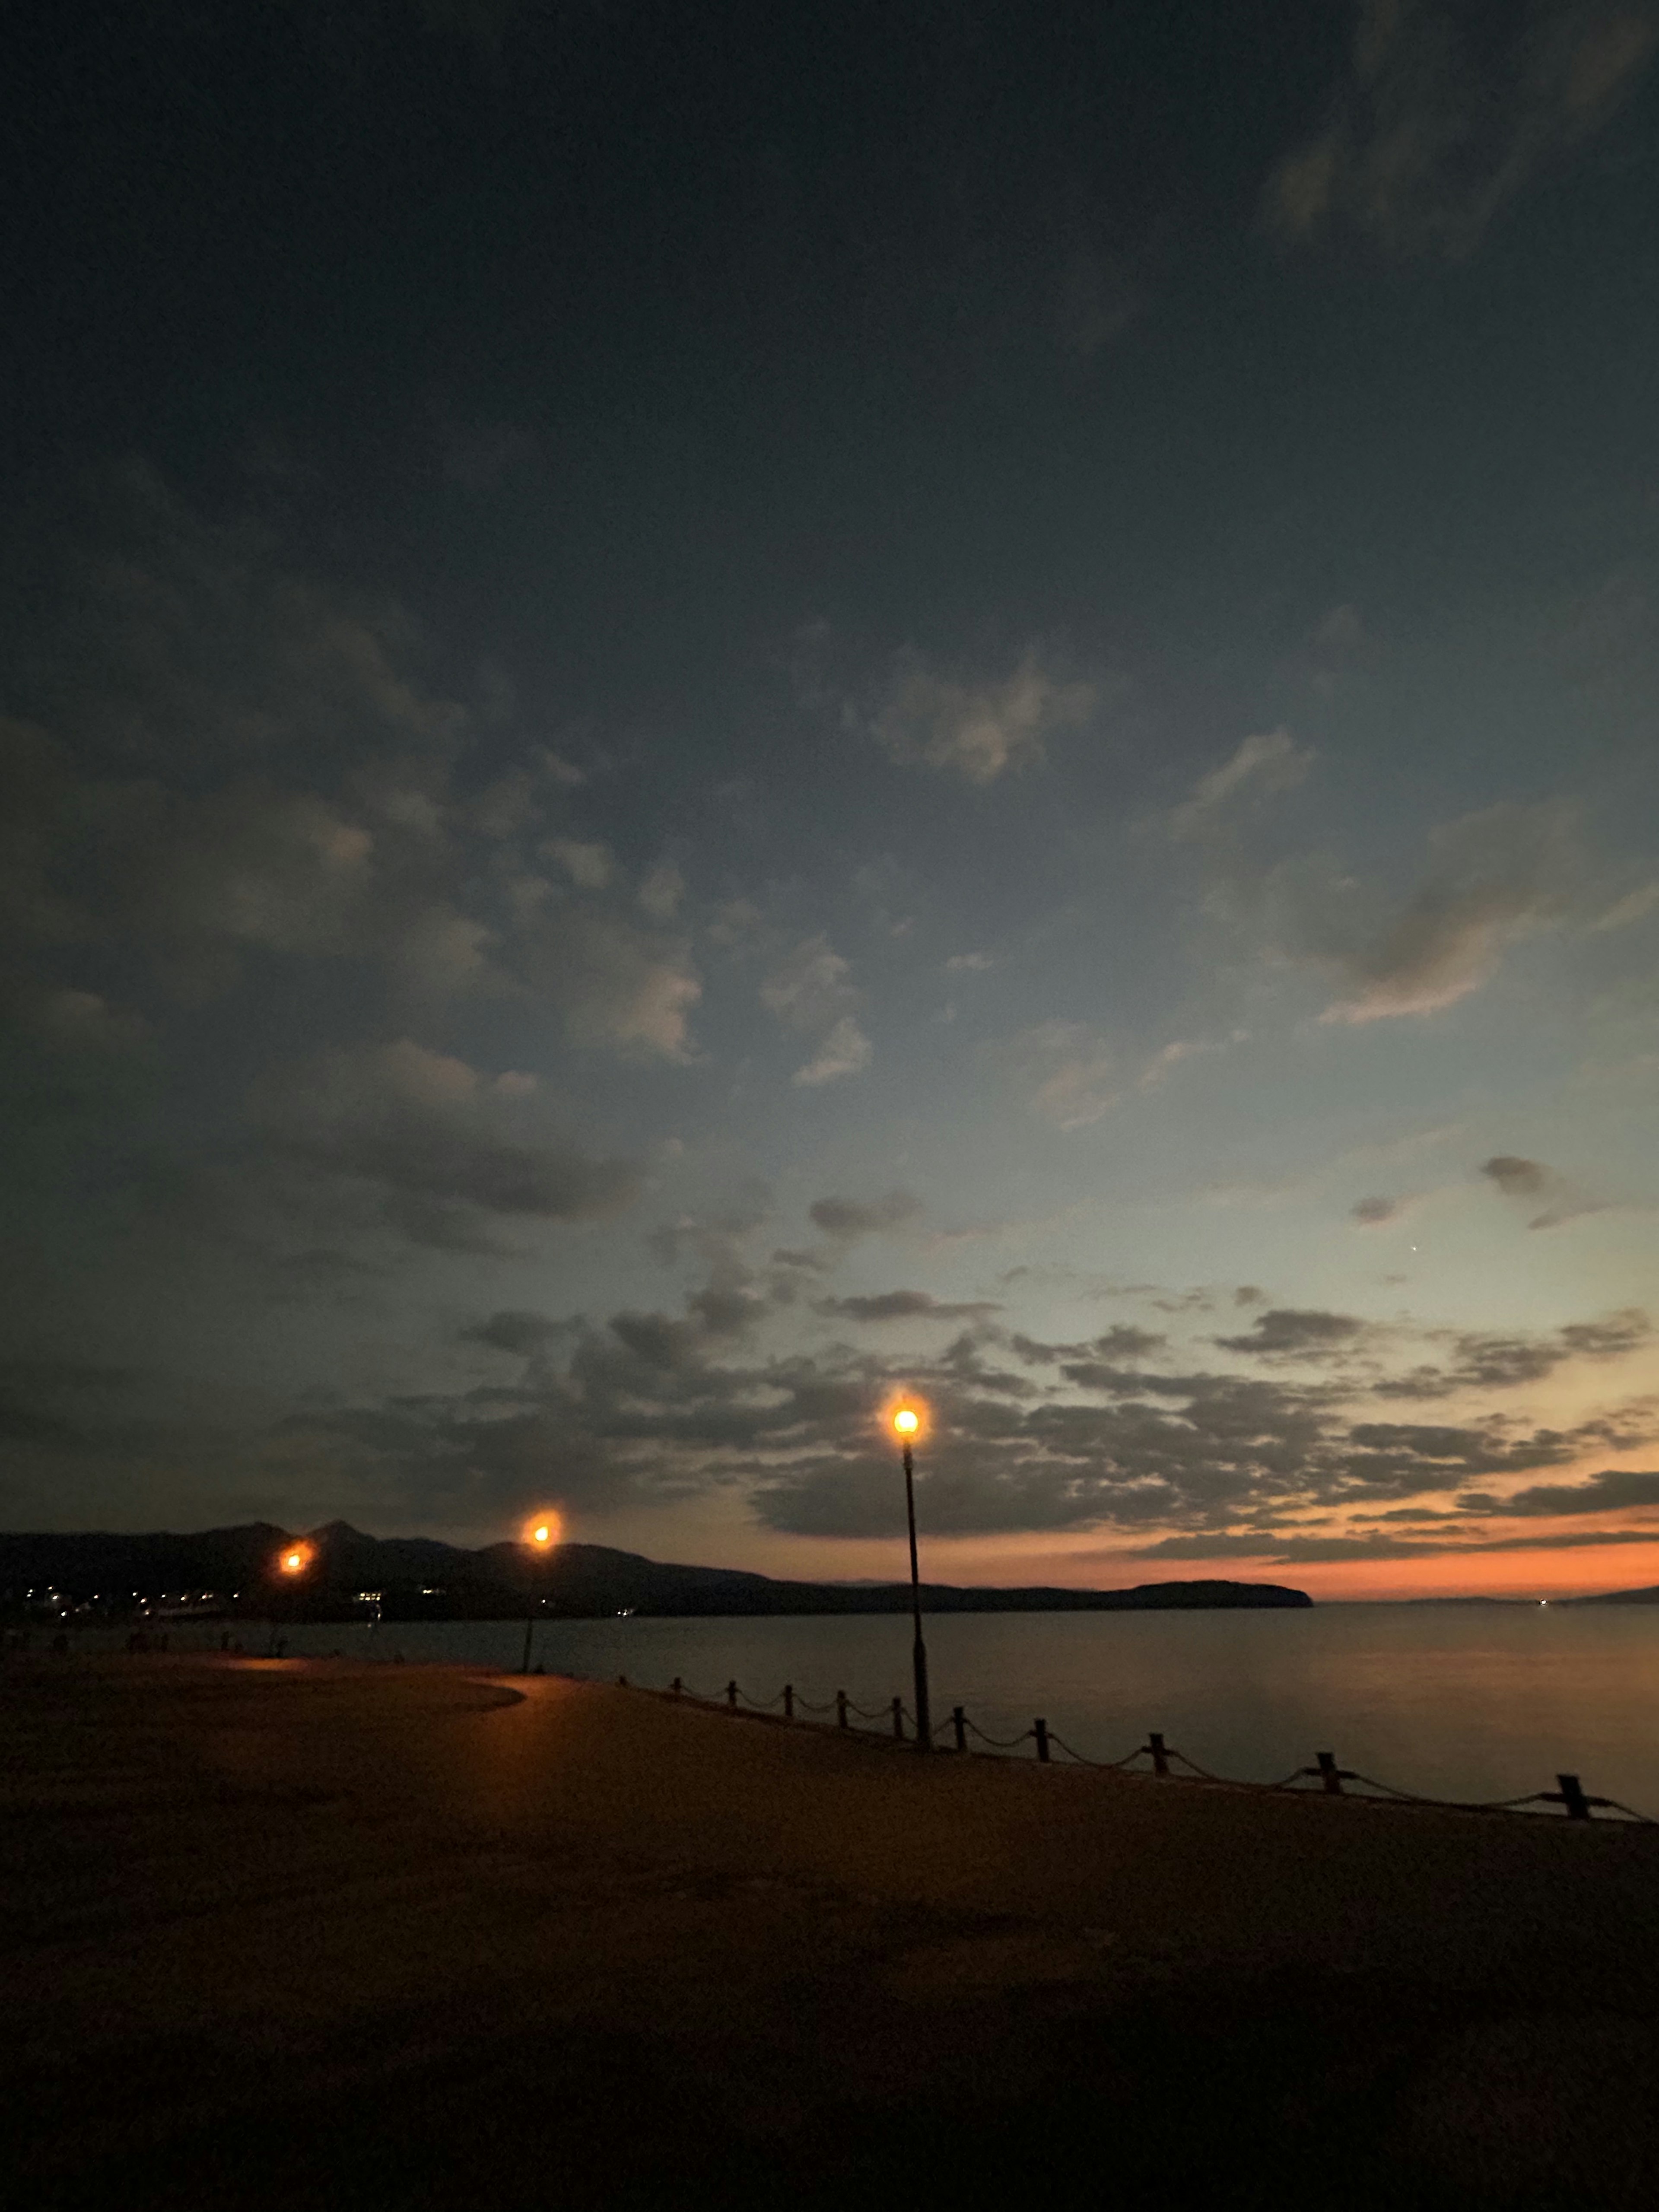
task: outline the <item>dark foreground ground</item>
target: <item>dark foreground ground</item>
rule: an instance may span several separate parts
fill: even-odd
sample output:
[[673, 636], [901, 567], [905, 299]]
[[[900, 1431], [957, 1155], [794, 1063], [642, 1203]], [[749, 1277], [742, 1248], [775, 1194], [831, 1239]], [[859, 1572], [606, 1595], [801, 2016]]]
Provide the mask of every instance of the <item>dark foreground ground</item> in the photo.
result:
[[1286, 1799], [1021, 1765], [915, 1756], [549, 1678], [513, 1686], [457, 1672], [271, 1662], [12, 1661], [0, 1675], [7, 2202], [113, 2211], [570, 2206], [1256, 2206], [1649, 2208], [1659, 2202], [1659, 1832]]

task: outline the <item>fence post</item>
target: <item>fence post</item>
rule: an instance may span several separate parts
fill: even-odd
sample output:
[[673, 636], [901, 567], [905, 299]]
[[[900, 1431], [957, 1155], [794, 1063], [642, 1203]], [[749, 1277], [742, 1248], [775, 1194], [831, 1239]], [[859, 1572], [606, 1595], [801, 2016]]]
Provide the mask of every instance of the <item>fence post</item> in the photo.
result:
[[891, 1709], [895, 1739], [901, 1741], [904, 1741], [902, 1705], [901, 1696], [895, 1695], [891, 1702]]
[[678, 1698], [683, 1693], [683, 1684], [681, 1677], [676, 1676], [673, 1680], [671, 1686], [672, 1694]]
[[617, 1686], [626, 1689], [629, 1686], [626, 1674], [620, 1674], [617, 1678]]
[[737, 1710], [738, 1692], [738, 1684], [734, 1679], [728, 1681], [726, 1687], [726, 1696], [729, 1708], [733, 1711]]
[[1583, 1790], [1579, 1776], [1574, 1774], [1559, 1773], [1557, 1777], [1560, 1799], [1565, 1809], [1566, 1817], [1571, 1820], [1588, 1820], [1591, 1818], [1590, 1803]]
[[1033, 1723], [1033, 1731], [1036, 1740], [1037, 1759], [1042, 1762], [1048, 1763], [1050, 1756], [1048, 1725], [1045, 1718], [1038, 1717]]
[[1325, 1751], [1316, 1753], [1318, 1771], [1325, 1794], [1343, 1795], [1341, 1777], [1334, 1753]]
[[837, 1724], [842, 1729], [848, 1728], [848, 1696], [844, 1690], [838, 1690], [836, 1694]]
[[1147, 1747], [1152, 1759], [1154, 1775], [1159, 1777], [1167, 1777], [1170, 1771], [1168, 1753], [1164, 1737], [1161, 1732], [1150, 1732]]
[[965, 1753], [967, 1748], [965, 1713], [963, 1707], [959, 1705], [952, 1709], [951, 1720], [955, 1735], [955, 1748], [961, 1753]]
[[782, 1692], [783, 1713], [786, 1720], [793, 1720], [793, 1685], [786, 1684]]

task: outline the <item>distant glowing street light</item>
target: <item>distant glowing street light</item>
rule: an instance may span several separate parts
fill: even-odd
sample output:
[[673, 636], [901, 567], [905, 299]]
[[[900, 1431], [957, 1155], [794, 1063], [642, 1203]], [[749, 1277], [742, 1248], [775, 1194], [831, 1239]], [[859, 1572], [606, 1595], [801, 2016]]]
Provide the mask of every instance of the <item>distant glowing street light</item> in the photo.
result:
[[[525, 1524], [523, 1540], [533, 1559], [550, 1554], [559, 1540], [561, 1524], [557, 1513], [538, 1514]], [[526, 1675], [530, 1673], [536, 1610], [533, 1601], [527, 1605], [525, 1639], [520, 1672]], [[544, 1594], [540, 1602], [546, 1603]]]
[[[311, 1565], [315, 1547], [308, 1542], [295, 1542], [287, 1547], [277, 1555], [276, 1565], [279, 1577], [291, 1585], [296, 1586]], [[270, 1656], [281, 1656], [281, 1642], [278, 1634], [276, 1619], [273, 1617], [270, 1628]]]
[[902, 1403], [890, 1413], [891, 1427], [901, 1440], [906, 1495], [914, 1628], [913, 1656], [917, 1748], [923, 1753], [931, 1750], [931, 1729], [927, 1653], [922, 1632], [914, 1483], [912, 1444], [921, 1432], [923, 1419], [917, 1407]]

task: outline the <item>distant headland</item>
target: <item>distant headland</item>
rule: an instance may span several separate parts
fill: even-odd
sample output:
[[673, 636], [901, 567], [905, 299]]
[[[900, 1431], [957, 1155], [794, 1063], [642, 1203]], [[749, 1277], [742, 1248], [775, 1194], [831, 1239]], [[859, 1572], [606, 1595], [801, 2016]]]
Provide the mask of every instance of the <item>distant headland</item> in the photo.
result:
[[[304, 1534], [264, 1523], [190, 1534], [0, 1534], [0, 1601], [10, 1611], [60, 1598], [70, 1606], [119, 1613], [139, 1603], [197, 1613], [264, 1614], [277, 1605], [286, 1617], [353, 1618], [372, 1606], [386, 1619], [473, 1619], [521, 1616], [528, 1605], [562, 1617], [886, 1614], [909, 1609], [908, 1583], [785, 1581], [745, 1571], [658, 1562], [605, 1547], [568, 1542], [532, 1563], [519, 1544], [500, 1543], [473, 1551], [428, 1539], [372, 1537], [340, 1521]], [[1117, 1589], [923, 1585], [923, 1605], [931, 1613], [1307, 1607], [1307, 1593], [1271, 1583], [1190, 1579]], [[276, 1563], [295, 1544], [306, 1547], [304, 1574], [284, 1579]]]

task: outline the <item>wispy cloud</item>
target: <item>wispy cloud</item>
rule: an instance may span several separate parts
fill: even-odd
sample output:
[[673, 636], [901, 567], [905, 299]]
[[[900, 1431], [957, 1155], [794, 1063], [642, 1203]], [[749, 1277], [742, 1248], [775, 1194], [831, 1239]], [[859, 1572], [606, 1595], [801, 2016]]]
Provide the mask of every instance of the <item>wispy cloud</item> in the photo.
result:
[[1455, 261], [1473, 252], [1497, 215], [1535, 177], [1601, 126], [1634, 91], [1659, 44], [1659, 12], [1650, 0], [1528, 0], [1495, 15], [1475, 0], [1358, 0], [1351, 62], [1315, 135], [1276, 165], [1262, 202], [1268, 225], [1288, 240], [1304, 243], [1346, 228], [1397, 258], [1434, 253]]
[[1286, 728], [1281, 726], [1271, 732], [1246, 737], [1228, 760], [1199, 781], [1188, 798], [1172, 810], [1166, 819], [1170, 835], [1178, 842], [1196, 838], [1213, 828], [1227, 811], [1246, 797], [1275, 793], [1293, 788], [1305, 779], [1315, 758], [1311, 748], [1298, 747]]
[[1459, 1002], [1490, 979], [1508, 945], [1563, 917], [1577, 869], [1576, 822], [1571, 810], [1559, 804], [1528, 807], [1506, 803], [1444, 826], [1431, 834], [1430, 874], [1379, 940], [1346, 963], [1354, 981], [1351, 993], [1328, 1010], [1326, 1019], [1357, 1024], [1404, 1015], [1435, 1012]]
[[823, 1038], [812, 1057], [795, 1072], [791, 1080], [797, 1087], [816, 1087], [865, 1071], [874, 1057], [872, 1042], [849, 1016], [840, 1018]]
[[1066, 1132], [1090, 1127], [1103, 1118], [1116, 1103], [1123, 1086], [1116, 1057], [1103, 1038], [1090, 1024], [1055, 1020], [1022, 1032], [1000, 1048], [1000, 1056], [1012, 1068], [1032, 1112]]
[[975, 682], [942, 674], [911, 648], [898, 655], [886, 693], [867, 720], [871, 733], [896, 761], [960, 775], [970, 784], [988, 786], [1010, 769], [1042, 762], [1046, 738], [1054, 732], [1085, 721], [1097, 702], [1097, 688], [1088, 683], [1062, 680], [1048, 672], [1034, 647], [1005, 678]]
[[811, 1088], [863, 1072], [873, 1059], [873, 1047], [853, 1016], [861, 996], [852, 982], [850, 963], [832, 949], [826, 936], [821, 934], [799, 944], [765, 978], [759, 988], [762, 1003], [786, 1028], [807, 1034], [820, 1033], [817, 1048], [791, 1078], [796, 1086]]

